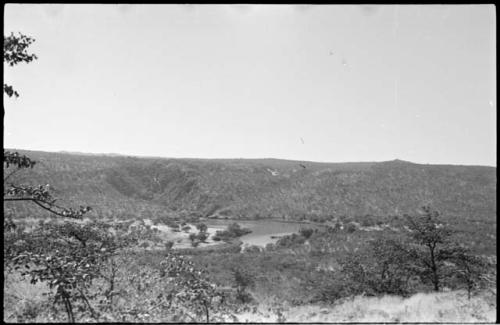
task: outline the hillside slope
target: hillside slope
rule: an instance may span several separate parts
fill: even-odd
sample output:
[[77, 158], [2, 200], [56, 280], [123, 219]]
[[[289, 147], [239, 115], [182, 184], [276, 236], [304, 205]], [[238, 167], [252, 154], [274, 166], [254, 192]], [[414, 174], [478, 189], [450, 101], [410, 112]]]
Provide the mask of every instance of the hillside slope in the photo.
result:
[[[496, 168], [479, 166], [423, 165], [398, 160], [374, 163], [320, 163], [271, 159], [183, 159], [143, 158], [119, 156], [106, 156], [30, 151], [20, 151], [38, 162], [34, 169], [16, 173], [12, 180], [27, 184], [50, 184], [63, 202], [70, 204], [82, 204], [94, 206], [96, 215], [112, 214], [125, 216], [194, 211], [204, 216], [224, 215], [234, 218], [283, 218], [296, 220], [347, 215], [390, 215], [413, 214], [422, 204], [430, 204], [449, 218], [460, 217], [473, 220], [496, 220]], [[31, 213], [38, 210], [27, 205], [5, 205], [23, 213]]]

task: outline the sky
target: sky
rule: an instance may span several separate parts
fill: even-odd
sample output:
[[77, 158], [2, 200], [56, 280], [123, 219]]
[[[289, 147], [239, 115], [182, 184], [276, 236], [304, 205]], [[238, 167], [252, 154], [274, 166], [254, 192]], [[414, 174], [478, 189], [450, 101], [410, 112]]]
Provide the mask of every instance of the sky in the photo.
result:
[[331, 162], [405, 160], [417, 163], [479, 165], [496, 166], [496, 18], [494, 5], [391, 5], [369, 6], [332, 5], [76, 5], [6, 4], [3, 35], [18, 31], [37, 39], [29, 49], [39, 57], [35, 62], [9, 67], [4, 64], [4, 82], [13, 85], [20, 95], [17, 99], [4, 97], [4, 147], [30, 150], [111, 153], [144, 156], [210, 158], [271, 158]]

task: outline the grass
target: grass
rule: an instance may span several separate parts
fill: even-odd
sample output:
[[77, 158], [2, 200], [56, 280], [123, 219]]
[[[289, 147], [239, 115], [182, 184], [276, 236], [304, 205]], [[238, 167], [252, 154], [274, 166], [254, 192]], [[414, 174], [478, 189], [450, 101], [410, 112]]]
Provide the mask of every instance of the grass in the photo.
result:
[[334, 305], [308, 305], [293, 307], [277, 307], [273, 304], [261, 303], [256, 309], [240, 313], [236, 315], [239, 321], [246, 322], [276, 322], [280, 320], [287, 322], [424, 322], [428, 323], [459, 322], [496, 322], [496, 298], [489, 293], [483, 292], [468, 301], [466, 291], [451, 291], [436, 293], [419, 293], [407, 298], [387, 295], [380, 297], [372, 297], [358, 296], [343, 301]]
[[47, 285], [43, 283], [31, 284], [27, 279], [23, 279], [18, 273], [10, 273], [4, 272], [4, 318], [4, 322], [17, 322], [21, 321], [36, 322], [42, 322], [46, 321], [46, 317], [43, 312], [48, 310], [47, 296], [43, 295], [51, 292]]
[[[227, 322], [376, 322], [424, 322], [428, 323], [459, 322], [494, 322], [496, 318], [496, 290], [486, 290], [479, 292], [468, 301], [466, 291], [462, 290], [434, 293], [421, 293], [405, 298], [399, 296], [387, 295], [376, 297], [358, 296], [342, 299], [332, 304], [309, 304], [294, 306], [284, 301], [282, 295], [278, 297], [269, 292], [265, 293], [255, 288], [248, 290], [258, 304], [242, 305], [240, 309], [234, 313], [235, 318], [228, 318]], [[64, 313], [60, 313], [57, 320], [49, 315], [50, 303], [44, 294], [50, 291], [46, 285], [38, 283], [34, 285], [30, 284], [28, 279], [24, 279], [18, 274], [8, 274], [4, 273], [5, 280], [4, 289], [4, 322], [42, 322], [65, 321]], [[145, 308], [149, 300], [153, 299], [165, 289], [153, 283], [159, 279], [155, 279], [144, 293], [135, 292], [127, 282], [119, 282], [128, 293], [117, 301], [116, 308], [122, 311], [130, 307], [136, 307], [140, 305]], [[135, 274], [138, 280], [143, 281], [147, 275], [135, 269], [121, 270], [128, 274]], [[147, 320], [152, 322], [165, 321], [168, 315], [149, 314]], [[138, 261], [138, 265], [148, 265], [147, 261]], [[115, 321], [121, 312], [109, 319]], [[155, 274], [152, 269], [148, 273]]]

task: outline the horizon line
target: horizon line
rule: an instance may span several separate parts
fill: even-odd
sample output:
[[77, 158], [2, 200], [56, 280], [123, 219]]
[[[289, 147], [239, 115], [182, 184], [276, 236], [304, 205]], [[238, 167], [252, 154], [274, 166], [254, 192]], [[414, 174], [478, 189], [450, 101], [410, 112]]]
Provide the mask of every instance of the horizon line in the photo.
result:
[[455, 163], [420, 163], [398, 158], [388, 160], [376, 161], [372, 160], [370, 161], [366, 160], [354, 161], [320, 161], [304, 160], [284, 158], [267, 157], [255, 158], [242, 157], [222, 158], [185, 157], [173, 157], [149, 155], [131, 154], [127, 154], [112, 152], [102, 153], [64, 150], [52, 151], [32, 149], [14, 148], [4, 148], [4, 150], [8, 150], [35, 151], [49, 153], [69, 154], [80, 155], [106, 156], [117, 157], [127, 157], [140, 158], [179, 159], [213, 160], [279, 160], [325, 164], [359, 163], [379, 163], [399, 161], [419, 165], [431, 165], [452, 166], [489, 167], [496, 168], [496, 165], [465, 164]]

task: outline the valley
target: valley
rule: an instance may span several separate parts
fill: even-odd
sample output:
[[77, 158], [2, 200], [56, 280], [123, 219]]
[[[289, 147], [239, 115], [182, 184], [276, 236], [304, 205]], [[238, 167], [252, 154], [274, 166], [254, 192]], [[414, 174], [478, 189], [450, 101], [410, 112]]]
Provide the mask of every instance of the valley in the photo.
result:
[[[453, 321], [458, 317], [481, 321], [492, 319], [496, 257], [496, 167], [421, 165], [401, 161], [332, 164], [267, 159], [257, 160], [212, 160], [145, 158], [20, 151], [37, 161], [36, 168], [19, 170], [12, 176], [11, 181], [22, 185], [49, 184], [61, 204], [68, 206], [89, 205], [93, 208], [81, 220], [65, 221], [28, 202], [4, 202], [4, 211], [17, 227], [6, 233], [5, 253], [15, 261], [24, 261], [26, 249], [65, 260], [70, 251], [76, 254], [86, 247], [104, 247], [114, 255], [104, 258], [102, 248], [92, 255], [105, 259], [95, 265], [94, 282], [88, 289], [88, 296], [104, 296], [106, 304], [101, 306], [96, 299], [89, 302], [102, 312], [98, 320], [153, 321], [160, 319], [175, 321], [201, 320], [207, 312], [211, 320], [290, 321], [302, 320], [303, 312], [320, 321], [360, 321], [376, 317], [382, 321], [414, 320], [424, 311], [414, 301], [425, 301], [429, 305], [454, 296], [461, 304], [443, 305], [428, 319]], [[442, 247], [443, 254], [449, 249], [466, 252], [481, 259], [481, 274], [469, 289], [450, 267], [459, 268], [460, 259], [441, 264], [439, 292], [433, 293], [433, 282], [416, 268], [426, 267], [414, 257], [426, 254], [413, 240], [412, 221], [426, 222], [426, 216], [436, 221], [430, 229], [447, 238]], [[35, 274], [37, 267], [27, 260], [28, 273], [3, 271], [8, 276], [7, 301], [26, 301], [28, 308], [44, 308], [45, 300], [28, 298], [56, 294], [52, 287], [24, 287], [22, 274]], [[181, 303], [165, 293], [193, 294], [193, 284], [208, 285], [205, 297]], [[36, 312], [40, 320], [64, 320], [64, 312], [52, 309]], [[409, 306], [404, 312], [392, 313], [388, 309], [394, 299], [403, 299]], [[224, 304], [211, 303], [210, 308], [203, 306], [208, 300], [220, 296], [226, 299]], [[98, 316], [82, 312], [79, 319], [89, 321]], [[26, 315], [28, 309], [8, 310], [13, 315]], [[179, 275], [162, 282], [168, 271]], [[105, 291], [105, 287], [115, 288], [116, 298]], [[172, 314], [169, 306], [174, 303], [181, 310]], [[18, 287], [27, 289], [27, 293], [11, 291]], [[369, 296], [364, 304], [357, 303], [365, 295]], [[468, 292], [474, 294], [472, 300], [464, 298]], [[487, 313], [486, 318], [472, 315]], [[447, 232], [438, 233], [443, 226]], [[190, 265], [187, 272], [183, 265]]]

